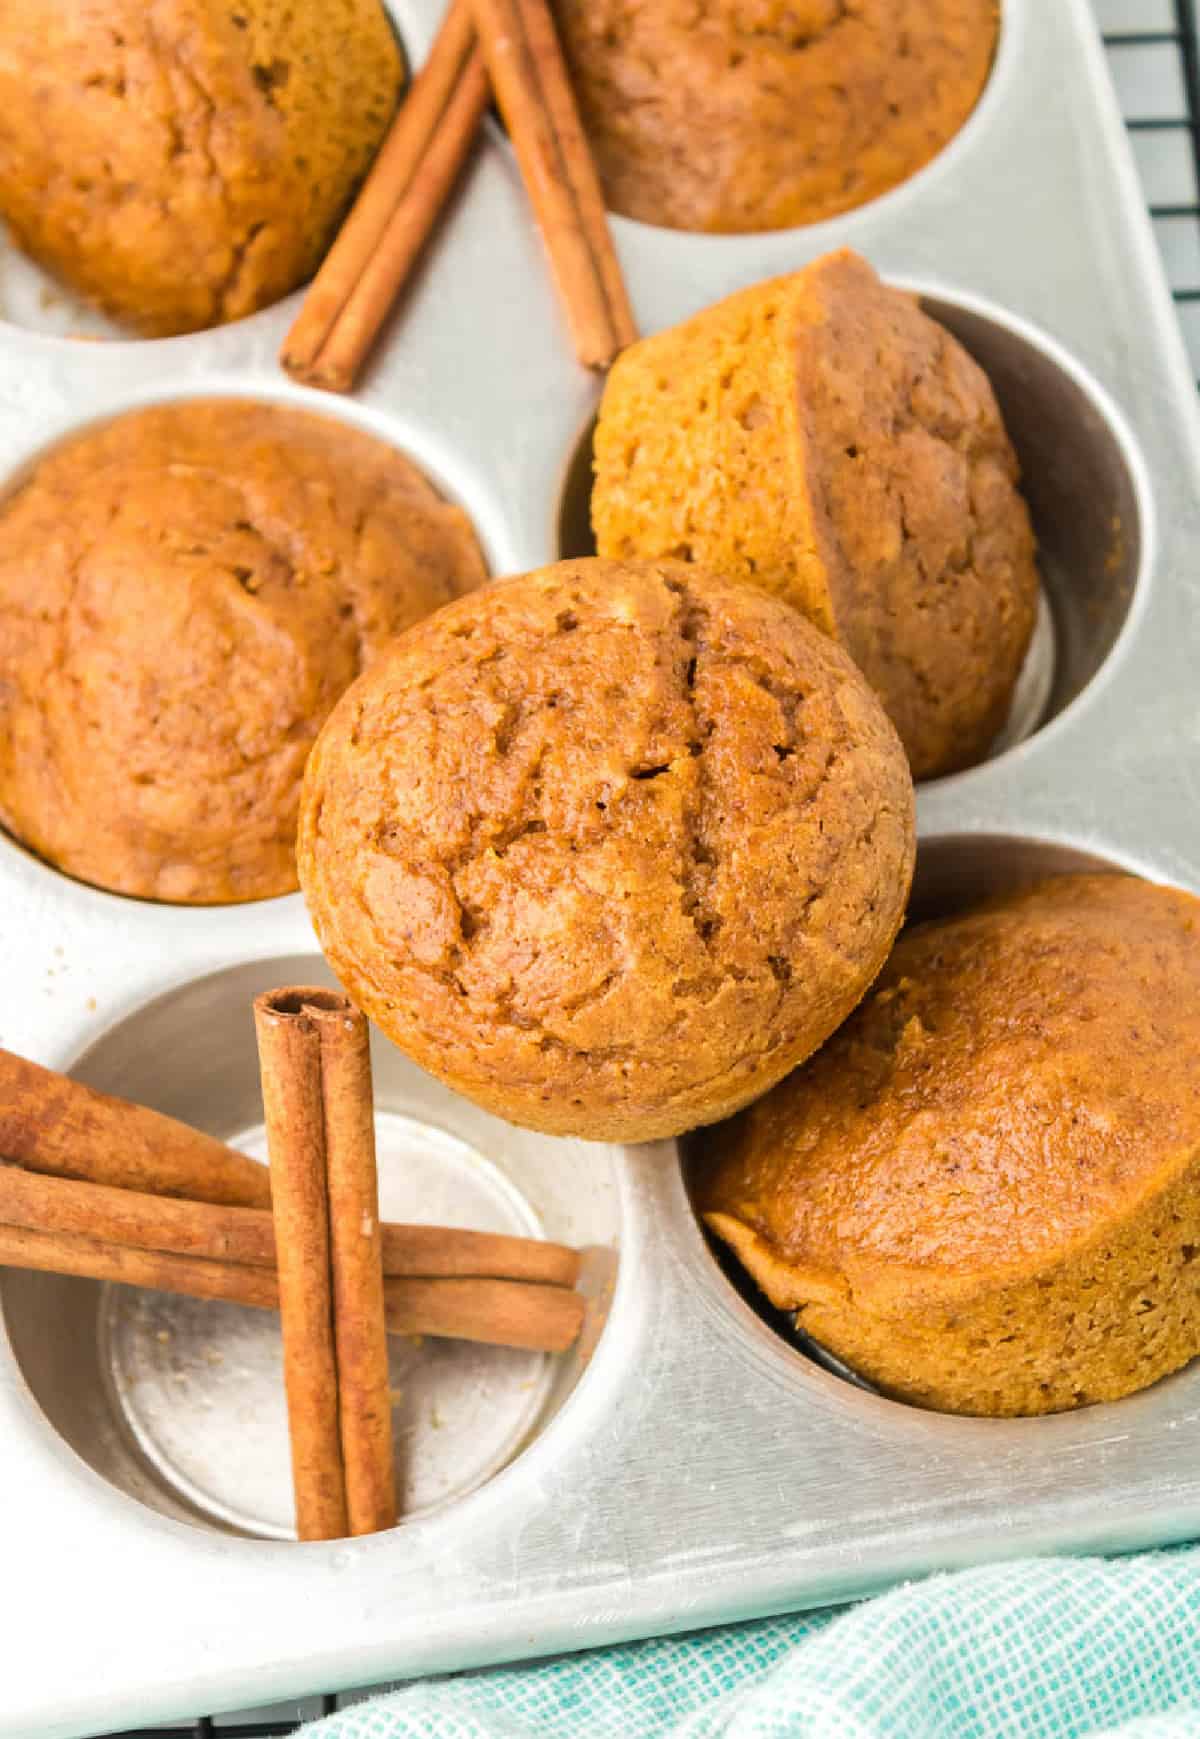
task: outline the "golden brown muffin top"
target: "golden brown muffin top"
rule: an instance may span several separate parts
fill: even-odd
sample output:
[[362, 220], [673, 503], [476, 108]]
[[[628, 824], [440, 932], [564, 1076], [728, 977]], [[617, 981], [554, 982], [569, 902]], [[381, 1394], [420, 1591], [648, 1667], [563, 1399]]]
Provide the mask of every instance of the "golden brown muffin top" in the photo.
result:
[[344, 697], [321, 736], [306, 776], [299, 849], [302, 882], [324, 950], [356, 1001], [417, 1061], [519, 1123], [600, 1138], [649, 1139], [715, 1116], [772, 1081], [835, 1026], [876, 972], [902, 916], [912, 864], [912, 790], [895, 733], [847, 657], [781, 602], [676, 563], [615, 563], [573, 561], [498, 583], [415, 626]]
[[702, 1144], [696, 1193], [699, 1209], [747, 1228], [750, 1263], [777, 1303], [799, 1304], [845, 1291], [880, 1308], [915, 1281], [968, 1291], [995, 1276], [1018, 1277], [1106, 1232], [1195, 1159], [1200, 1133], [1197, 1059], [1200, 1048], [1200, 900], [1126, 875], [1059, 876], [962, 916], [917, 926], [902, 937], [870, 994], [827, 1046], [775, 1090]]
[[959, 130], [979, 99], [990, 69], [999, 26], [996, 0], [554, 0], [565, 48], [609, 204], [628, 216], [675, 228], [712, 231], [768, 230], [816, 222], [873, 199], [920, 169]]
[[195, 400], [132, 412], [65, 442], [44, 458], [0, 510], [0, 820], [21, 840], [74, 876], [122, 892], [193, 904], [252, 899], [295, 889], [294, 838], [300, 779], [309, 748], [332, 705], [389, 636], [484, 578], [483, 561], [466, 515], [443, 501], [411, 462], [386, 444], [339, 423], [282, 406], [240, 401]]
[[192, 330], [240, 317], [281, 297], [312, 273], [379, 143], [397, 100], [402, 70], [399, 49], [379, 0], [68, 0], [0, 0], [0, 208], [28, 252], [112, 313], [151, 337]]

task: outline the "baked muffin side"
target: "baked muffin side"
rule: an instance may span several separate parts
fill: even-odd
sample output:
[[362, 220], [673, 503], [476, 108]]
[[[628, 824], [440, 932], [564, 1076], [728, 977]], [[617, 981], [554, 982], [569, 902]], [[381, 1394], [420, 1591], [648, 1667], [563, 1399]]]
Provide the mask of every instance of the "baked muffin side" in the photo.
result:
[[1200, 1032], [1200, 900], [1123, 876], [1062, 876], [963, 916], [917, 927], [903, 937], [862, 1006], [814, 1058], [732, 1123], [706, 1137], [694, 1180], [697, 1206], [778, 1307], [797, 1310], [804, 1330], [891, 1394], [944, 1410], [985, 1414], [1033, 1414], [1119, 1397], [1177, 1368], [1200, 1351], [1200, 1105], [1194, 1064]]
[[838, 635], [882, 700], [908, 751], [916, 778], [945, 774], [980, 761], [1002, 727], [1035, 625], [1039, 585], [1031, 520], [1018, 487], [1019, 466], [987, 376], [946, 329], [923, 312], [914, 298], [887, 288], [855, 255], [831, 255], [805, 274], [811, 298], [795, 328], [796, 380], [809, 494], [819, 525], [832, 613]]
[[752, 287], [627, 350], [609, 374], [596, 429], [592, 517], [599, 553], [613, 559], [665, 555], [694, 560], [786, 598], [851, 651], [897, 726], [916, 778], [938, 776], [978, 761], [1002, 725], [1036, 621], [1038, 582], [1032, 528], [1017, 484], [1018, 466], [988, 379], [955, 339], [903, 293], [885, 286], [859, 256], [841, 250], [799, 272]]
[[744, 1103], [818, 1045], [856, 1002], [884, 959], [904, 911], [913, 857], [912, 787], [892, 728], [845, 654], [778, 602], [677, 563], [619, 564], [575, 561], [496, 583], [410, 629], [341, 701], [319, 739], [306, 775], [299, 844], [300, 875], [323, 949], [349, 991], [391, 1039], [424, 1067], [497, 1114], [537, 1129], [611, 1141], [672, 1135]]

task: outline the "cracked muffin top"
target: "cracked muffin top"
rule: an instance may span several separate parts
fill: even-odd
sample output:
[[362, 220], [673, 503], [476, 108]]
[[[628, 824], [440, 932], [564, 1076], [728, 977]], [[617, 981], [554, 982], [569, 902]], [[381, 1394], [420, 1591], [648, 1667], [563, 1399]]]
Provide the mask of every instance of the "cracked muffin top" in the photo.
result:
[[857, 1002], [884, 960], [903, 914], [914, 860], [912, 786], [893, 728], [847, 656], [782, 602], [684, 564], [579, 560], [496, 583], [410, 628], [342, 699], [321, 734], [306, 773], [298, 850], [301, 880], [324, 951], [352, 996], [402, 1050], [454, 1088], [510, 1121], [553, 1133], [627, 1142], [666, 1136], [725, 1115], [763, 1091], [821, 1043]]
[[675, 555], [782, 595], [845, 646], [880, 697], [905, 746], [915, 779], [945, 774], [981, 759], [1004, 723], [1036, 620], [1038, 583], [1032, 527], [1018, 484], [1018, 464], [988, 378], [948, 330], [924, 313], [914, 297], [883, 284], [864, 259], [845, 249], [817, 260], [803, 271], [754, 286], [624, 351], [608, 377], [596, 433], [592, 518], [600, 556], [617, 559]]
[[123, 893], [188, 904], [248, 900], [295, 890], [294, 838], [301, 774], [311, 743], [337, 698], [390, 636], [486, 577], [483, 561], [467, 516], [443, 501], [412, 463], [383, 442], [326, 419], [279, 406], [238, 401], [196, 400], [128, 413], [49, 452], [0, 510], [0, 821], [25, 844], [75, 877]]
[[562, 40], [611, 209], [646, 222], [687, 230], [732, 232], [777, 229], [816, 222], [871, 200], [914, 174], [957, 133], [977, 103], [990, 71], [998, 30], [997, 0], [554, 0]]
[[188, 332], [238, 318], [279, 299], [313, 273], [382, 138], [396, 103], [403, 67], [381, 0], [24, 0], [0, 0], [0, 209], [23, 248], [65, 283], [148, 337]]

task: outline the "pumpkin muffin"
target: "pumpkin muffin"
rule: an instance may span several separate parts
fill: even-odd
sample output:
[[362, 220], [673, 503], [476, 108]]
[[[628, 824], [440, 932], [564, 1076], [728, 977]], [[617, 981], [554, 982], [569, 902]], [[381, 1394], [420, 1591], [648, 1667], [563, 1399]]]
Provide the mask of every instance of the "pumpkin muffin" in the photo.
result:
[[978, 101], [991, 67], [999, 27], [996, 0], [554, 0], [562, 41], [610, 207], [647, 223], [698, 231], [756, 231], [810, 224], [862, 204], [895, 187], [928, 162], [958, 132]]
[[183, 333], [235, 319], [278, 299], [312, 275], [382, 138], [396, 103], [402, 74], [400, 52], [379, 0], [77, 0], [0, 0], [0, 208], [20, 246], [74, 289], [147, 337]]
[[391, 635], [484, 578], [484, 564], [466, 515], [445, 503], [409, 460], [382, 442], [338, 423], [280, 406], [237, 401], [195, 400], [128, 413], [51, 451], [0, 510], [0, 820], [15, 836], [68, 873], [105, 888], [166, 901], [205, 903], [246, 900], [295, 890], [294, 840], [301, 774], [311, 743], [336, 700]]
[[774, 1305], [797, 1312], [798, 1327], [888, 1393], [927, 1407], [981, 1416], [1039, 1414], [1124, 1396], [1175, 1370], [1200, 1350], [1200, 900], [1123, 875], [1057, 877], [962, 916], [916, 927], [902, 938], [871, 994], [820, 1053], [741, 1117], [706, 1139], [698, 1158], [694, 1196], [710, 1228], [730, 1245]]
[[757, 285], [624, 352], [608, 377], [595, 438], [594, 528], [599, 554], [610, 559], [671, 555], [704, 564], [784, 597], [845, 646], [880, 697], [901, 737], [916, 779], [951, 772], [981, 759], [1005, 720], [1036, 618], [1038, 583], [1029, 515], [1017, 486], [1018, 466], [988, 379], [949, 332], [921, 311], [914, 297], [884, 286], [864, 260], [846, 250], [825, 257], [801, 272]]
[[546, 1132], [621, 1142], [668, 1136], [742, 1106], [814, 1049], [855, 1005], [884, 960], [904, 911], [913, 859], [912, 787], [895, 733], [847, 656], [779, 601], [678, 563], [615, 564], [583, 559], [499, 582], [411, 628], [342, 699], [320, 737], [306, 774], [298, 852], [301, 879], [323, 949], [351, 995], [403, 1051], [451, 1086], [504, 1118]]

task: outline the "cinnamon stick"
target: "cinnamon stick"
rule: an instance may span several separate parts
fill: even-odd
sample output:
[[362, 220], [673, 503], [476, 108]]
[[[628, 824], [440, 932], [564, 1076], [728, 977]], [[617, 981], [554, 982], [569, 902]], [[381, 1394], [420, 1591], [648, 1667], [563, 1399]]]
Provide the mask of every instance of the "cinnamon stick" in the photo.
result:
[[[564, 1288], [509, 1281], [443, 1278], [387, 1278], [384, 1283], [385, 1313], [389, 1333], [466, 1339], [488, 1344], [546, 1352], [566, 1351], [577, 1339], [585, 1310], [582, 1296]], [[79, 1234], [0, 1225], [0, 1265], [82, 1277], [265, 1309], [279, 1309], [279, 1285], [275, 1273], [268, 1269], [119, 1246]]]
[[283, 368], [299, 380], [333, 390], [348, 390], [438, 216], [473, 142], [488, 99], [487, 78], [477, 51], [469, 0], [452, 0], [441, 30], [396, 117], [352, 209], [311, 286], [279, 355]]
[[550, 1241], [461, 1229], [385, 1222], [381, 1228], [384, 1275], [436, 1276], [530, 1281], [546, 1286], [573, 1288], [579, 1277], [581, 1258], [579, 1250]]
[[[270, 1211], [189, 1201], [24, 1170], [15, 1165], [0, 1163], [0, 1223], [44, 1231], [80, 1234], [119, 1245], [273, 1268], [276, 1261], [275, 1233]], [[444, 1227], [383, 1223], [380, 1228], [384, 1275], [438, 1277], [473, 1277], [531, 1281], [551, 1286], [572, 1287], [578, 1276], [581, 1255], [575, 1249], [546, 1241]]]
[[[385, 1319], [374, 1124], [374, 1107], [367, 1020], [343, 995], [334, 1007], [305, 998], [304, 1013], [317, 1027], [323, 1108], [339, 1419], [349, 1532], [356, 1536], [394, 1527], [397, 1517], [392, 1420]], [[278, 994], [270, 1006], [279, 1008]]]
[[278, 1282], [273, 1271], [109, 1244], [80, 1234], [42, 1231], [25, 1227], [0, 1225], [0, 1265], [113, 1282], [204, 1299], [214, 1299], [266, 1309], [278, 1308]]
[[394, 210], [385, 229], [311, 365], [301, 373], [288, 350], [284, 364], [295, 377], [328, 391], [349, 392], [453, 187], [488, 104], [490, 88], [481, 52], [473, 50], [420, 163]]
[[0, 1155], [29, 1169], [119, 1187], [225, 1205], [265, 1207], [271, 1199], [267, 1169], [210, 1136], [151, 1109], [104, 1093], [0, 1048]]
[[[298, 999], [268, 993], [255, 998], [254, 1009], [271, 1175], [284, 1362], [297, 1532], [301, 1541], [341, 1538], [349, 1531], [339, 1420], [319, 1032]], [[313, 991], [309, 995], [337, 1000], [333, 993]]]
[[605, 368], [637, 335], [612, 243], [599, 186], [553, 24], [544, 0], [471, 0], [490, 78], [541, 233], [579, 361], [589, 368]]
[[498, 1346], [545, 1352], [565, 1352], [578, 1338], [585, 1310], [583, 1296], [566, 1288], [495, 1279], [390, 1279], [384, 1280], [388, 1331], [398, 1334], [442, 1336]]
[[638, 331], [624, 280], [612, 241], [601, 183], [581, 119], [554, 20], [546, 0], [516, 0], [519, 14], [538, 77], [539, 86], [555, 133], [564, 168], [607, 303], [614, 353], [637, 341]]

